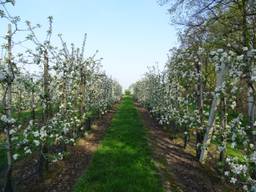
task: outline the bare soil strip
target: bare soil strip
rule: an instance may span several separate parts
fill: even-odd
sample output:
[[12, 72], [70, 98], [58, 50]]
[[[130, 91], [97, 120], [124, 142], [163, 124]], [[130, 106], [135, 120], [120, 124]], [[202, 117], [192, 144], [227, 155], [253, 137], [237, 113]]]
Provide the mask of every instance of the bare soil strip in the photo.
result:
[[228, 191], [233, 192], [234, 190], [228, 186], [222, 183], [220, 179], [216, 177], [215, 173], [206, 169], [196, 160], [194, 156], [184, 150], [181, 145], [177, 144], [171, 139], [170, 135], [157, 124], [150, 115], [148, 111], [136, 104], [137, 108], [140, 113], [144, 123], [144, 125], [148, 130], [148, 141], [152, 148], [155, 162], [158, 168], [159, 172], [164, 188], [166, 192], [221, 192]]
[[68, 150], [70, 154], [65, 160], [56, 163], [51, 165], [44, 181], [39, 181], [37, 177], [27, 179], [27, 180], [18, 187], [18, 191], [31, 192], [66, 192], [71, 192], [74, 185], [78, 178], [82, 176], [90, 163], [93, 154], [96, 150], [105, 133], [106, 129], [110, 126], [113, 115], [115, 113], [117, 105], [115, 105], [111, 111], [106, 114], [100, 119], [93, 123], [92, 129], [88, 135], [78, 141], [76, 145], [69, 148]]

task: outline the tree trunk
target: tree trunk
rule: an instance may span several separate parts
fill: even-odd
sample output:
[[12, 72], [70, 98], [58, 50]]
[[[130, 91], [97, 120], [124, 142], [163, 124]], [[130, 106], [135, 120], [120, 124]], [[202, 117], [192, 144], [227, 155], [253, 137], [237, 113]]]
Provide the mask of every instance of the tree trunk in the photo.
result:
[[[211, 141], [212, 136], [214, 129], [213, 125], [214, 123], [217, 109], [217, 105], [218, 107], [220, 101], [219, 96], [219, 94], [215, 92], [211, 107], [208, 121], [208, 125], [204, 138], [199, 161], [203, 164], [206, 158], [208, 153], [207, 148]], [[217, 76], [216, 89], [219, 89], [222, 85], [224, 81], [224, 77], [226, 72], [226, 64], [223, 62], [222, 62], [220, 67], [220, 71], [217, 72]]]
[[189, 141], [189, 134], [188, 130], [187, 125], [185, 125], [186, 127], [185, 126], [184, 139], [184, 147], [183, 145], [184, 149], [186, 149], [187, 146]]
[[40, 178], [43, 178], [44, 174], [44, 171], [47, 170], [48, 170], [48, 161], [46, 157], [45, 158], [45, 154], [49, 153], [48, 152], [48, 149], [46, 145], [43, 144], [40, 148], [41, 148], [40, 152], [39, 163], [38, 167], [39, 175]]
[[[12, 118], [12, 111], [11, 107], [12, 103], [12, 85], [14, 78], [12, 60], [12, 33], [11, 24], [9, 24], [8, 27], [8, 73], [9, 74], [8, 79], [7, 88], [6, 103], [5, 110], [8, 121], [9, 120]], [[4, 192], [13, 192], [12, 173], [13, 162], [12, 155], [12, 147], [10, 131], [12, 127], [12, 125], [9, 121], [7, 124], [6, 130], [7, 150], [7, 156], [8, 166], [6, 174], [6, 180], [4, 186]]]
[[34, 122], [36, 117], [35, 116], [35, 93], [33, 81], [33, 78], [31, 78], [32, 83], [33, 85], [31, 93], [31, 114], [33, 122]]
[[221, 100], [221, 109], [222, 107], [221, 114], [221, 126], [222, 130], [221, 131], [223, 134], [221, 140], [222, 138], [222, 148], [221, 148], [219, 160], [222, 162], [224, 162], [226, 155], [226, 150], [227, 136], [227, 132], [226, 128], [227, 124], [226, 107], [226, 98], [224, 95]]
[[256, 147], [256, 135], [254, 123], [255, 121], [255, 100], [254, 96], [255, 92], [251, 86], [249, 87], [248, 88], [248, 110], [249, 124], [251, 132], [250, 135], [251, 133], [251, 140], [254, 144]]
[[196, 73], [198, 77], [196, 87], [196, 93], [197, 109], [199, 112], [200, 120], [200, 124], [196, 131], [196, 157], [199, 161], [201, 149], [201, 146], [203, 142], [203, 136], [204, 132], [203, 127], [203, 83], [201, 75], [201, 67], [197, 61], [195, 68], [196, 68]]
[[[248, 106], [248, 110], [249, 126], [251, 131], [250, 134], [251, 142], [254, 143], [255, 149], [256, 151], [256, 127], [254, 126], [255, 118], [255, 89], [251, 80], [252, 63], [251, 62], [253, 61], [249, 61], [247, 54], [247, 52], [245, 52], [244, 55], [244, 63], [246, 63], [246, 66], [244, 70], [244, 74], [246, 75], [246, 78], [248, 90], [247, 94], [248, 94], [247, 104]], [[247, 47], [248, 48], [253, 47], [253, 49], [255, 45], [253, 39], [254, 36], [252, 34], [252, 46], [250, 46], [250, 36], [247, 24], [248, 24], [247, 17], [248, 11], [247, 7], [248, 1], [246, 0], [242, 0], [242, 30], [243, 28], [242, 35], [242, 41], [243, 47]]]
[[80, 69], [80, 79], [81, 77], [80, 82], [80, 115], [82, 116], [85, 111], [85, 107], [84, 109], [85, 103], [85, 79], [84, 75], [85, 77], [84, 73], [83, 68], [82, 66]]
[[67, 64], [66, 62], [68, 61], [64, 61], [63, 66], [63, 91], [62, 104], [64, 105], [64, 109], [63, 112], [66, 113], [67, 109]]
[[44, 98], [44, 102], [45, 106], [43, 114], [44, 116], [44, 124], [46, 123], [49, 117], [49, 103], [50, 99], [49, 92], [49, 62], [48, 53], [46, 49], [44, 52], [44, 66], [43, 83]]
[[21, 118], [22, 106], [22, 89], [19, 89], [19, 98], [18, 111], [18, 117]]
[[[43, 110], [43, 124], [46, 125], [49, 118], [49, 100], [50, 102], [49, 93], [49, 61], [48, 54], [47, 50], [44, 50], [44, 66], [43, 83], [44, 97], [44, 101], [43, 101], [45, 106]], [[46, 158], [48, 147], [47, 149], [46, 143], [42, 143], [40, 148], [39, 167], [39, 176], [42, 177], [43, 175], [44, 170], [48, 167], [48, 162]]]

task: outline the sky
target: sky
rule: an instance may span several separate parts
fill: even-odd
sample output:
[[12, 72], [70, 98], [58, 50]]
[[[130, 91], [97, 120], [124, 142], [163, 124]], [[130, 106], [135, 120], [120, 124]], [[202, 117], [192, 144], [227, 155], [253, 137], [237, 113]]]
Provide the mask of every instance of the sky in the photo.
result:
[[[70, 1], [64, 0], [17, 0], [14, 8], [9, 7], [10, 14], [20, 16], [22, 20], [28, 20], [35, 24], [39, 23], [43, 26], [47, 26], [47, 16], [53, 16], [54, 20], [53, 30], [56, 41], [58, 40], [57, 34], [62, 33], [64, 39], [69, 43], [75, 43], [76, 47], [82, 44], [84, 33], [88, 34], [86, 45], [86, 49], [85, 54], [88, 56], [92, 55], [96, 50], [99, 50], [98, 57], [103, 58], [102, 65], [107, 74], [113, 78], [119, 81], [125, 90], [130, 85], [140, 79], [147, 71], [147, 66], [152, 66], [157, 64], [161, 70], [167, 60], [168, 51], [173, 47], [178, 45], [177, 38], [177, 32], [176, 27], [170, 24], [170, 18], [167, 11], [168, 7], [162, 7], [157, 4], [157, 0], [74, 0]], [[6, 31], [6, 27], [3, 22], [0, 25], [0, 32]]]

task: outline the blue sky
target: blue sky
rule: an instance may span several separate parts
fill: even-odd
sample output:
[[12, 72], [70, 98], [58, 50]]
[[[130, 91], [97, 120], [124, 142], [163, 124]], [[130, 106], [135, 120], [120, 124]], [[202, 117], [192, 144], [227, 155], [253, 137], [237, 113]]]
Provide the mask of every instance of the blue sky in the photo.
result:
[[[74, 42], [77, 46], [81, 45], [84, 33], [88, 34], [86, 49], [86, 53], [88, 56], [99, 50], [98, 56], [104, 58], [102, 65], [107, 74], [118, 80], [125, 89], [131, 84], [142, 77], [147, 70], [147, 66], [151, 66], [158, 62], [161, 69], [167, 60], [167, 54], [169, 49], [177, 45], [177, 32], [174, 26], [170, 25], [170, 18], [167, 11], [167, 7], [162, 7], [157, 4], [156, 0], [110, 0], [106, 1], [100, 0], [75, 0], [71, 1], [59, 0], [17, 0], [15, 8], [10, 8], [10, 12], [14, 15], [19, 15], [24, 20], [29, 20], [34, 24], [38, 23], [47, 26], [47, 16], [53, 16], [54, 20], [54, 34], [62, 33], [65, 40], [70, 43]], [[5, 31], [5, 27], [2, 23], [0, 26], [0, 32]]]

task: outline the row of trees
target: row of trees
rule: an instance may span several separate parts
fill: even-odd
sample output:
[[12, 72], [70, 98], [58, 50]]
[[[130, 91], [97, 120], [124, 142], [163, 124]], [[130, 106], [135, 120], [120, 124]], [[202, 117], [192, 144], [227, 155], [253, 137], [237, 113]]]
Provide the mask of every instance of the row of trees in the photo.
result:
[[256, 27], [256, 1], [242, 0], [227, 0], [195, 1], [162, 1], [162, 3], [171, 5], [170, 13], [174, 18], [173, 22], [183, 25], [180, 35], [180, 47], [172, 49], [164, 71], [153, 68], [147, 73], [143, 79], [131, 86], [136, 98], [147, 107], [158, 120], [160, 124], [184, 131], [184, 147], [186, 147], [191, 134], [195, 133], [196, 143], [196, 156], [200, 162], [205, 163], [207, 159], [210, 144], [217, 146], [219, 151], [219, 164], [223, 173], [229, 181], [246, 191], [256, 191], [256, 136], [255, 107], [256, 43], [255, 33]]
[[[1, 85], [0, 92], [2, 103], [0, 106], [1, 112], [1, 143], [3, 143], [1, 150], [7, 152], [7, 166], [3, 191], [13, 191], [13, 183], [12, 177], [14, 162], [20, 159], [24, 159], [32, 154], [38, 154], [38, 170], [39, 176], [43, 176], [43, 172], [47, 169], [49, 162], [55, 162], [62, 159], [67, 151], [67, 146], [75, 143], [76, 139], [84, 135], [85, 131], [90, 128], [91, 120], [104, 114], [114, 103], [120, 99], [122, 93], [122, 89], [118, 82], [107, 76], [101, 69], [101, 59], [97, 59], [97, 51], [93, 56], [85, 57], [85, 53], [86, 34], [82, 43], [82, 48], [77, 48], [73, 43], [69, 48], [66, 42], [63, 40], [62, 35], [58, 35], [60, 47], [53, 45], [52, 38], [53, 17], [48, 17], [49, 25], [45, 40], [40, 40], [37, 31], [40, 25], [33, 26], [30, 22], [26, 21], [24, 29], [19, 28], [23, 23], [19, 17], [12, 17], [7, 10], [7, 5], [10, 4], [14, 5], [14, 1], [6, 0], [4, 1], [0, 0], [0, 16], [10, 22], [8, 26], [8, 31], [3, 40], [4, 44], [0, 61], [0, 81]], [[18, 33], [22, 33], [26, 33], [24, 41], [14, 42], [14, 36]], [[13, 53], [14, 46], [21, 46], [24, 52], [16, 54]], [[27, 46], [31, 48], [23, 48]]]

